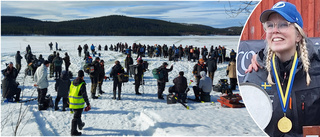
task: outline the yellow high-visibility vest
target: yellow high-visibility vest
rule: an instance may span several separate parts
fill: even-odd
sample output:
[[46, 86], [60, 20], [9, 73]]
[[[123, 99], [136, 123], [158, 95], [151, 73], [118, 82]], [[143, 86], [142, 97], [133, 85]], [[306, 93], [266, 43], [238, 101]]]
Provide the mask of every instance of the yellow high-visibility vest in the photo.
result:
[[69, 104], [70, 102], [69, 107], [71, 109], [79, 109], [84, 108], [85, 102], [83, 97], [82, 96], [78, 96], [80, 89], [82, 85], [83, 84], [86, 82], [83, 82], [77, 86], [74, 86], [73, 83], [73, 81], [70, 86], [69, 99]]

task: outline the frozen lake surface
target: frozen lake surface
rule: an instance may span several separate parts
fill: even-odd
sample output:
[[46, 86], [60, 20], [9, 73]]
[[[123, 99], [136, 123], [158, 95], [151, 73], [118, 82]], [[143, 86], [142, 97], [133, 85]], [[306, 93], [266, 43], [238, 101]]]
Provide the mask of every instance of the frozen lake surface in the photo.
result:
[[[92, 107], [91, 111], [83, 113], [82, 119], [86, 124], [81, 133], [86, 136], [266, 136], [254, 122], [245, 108], [236, 108], [236, 109], [221, 107], [217, 100], [221, 95], [221, 93], [211, 91], [211, 100], [215, 104], [188, 102], [191, 110], [186, 110], [180, 103], [167, 105], [166, 100], [157, 100], [157, 85], [156, 81], [152, 76], [151, 70], [144, 73], [145, 86], [140, 87], [140, 92], [145, 93], [141, 96], [135, 95], [134, 88], [134, 79], [130, 78], [129, 82], [124, 84], [122, 88], [122, 100], [112, 100], [112, 81], [105, 81], [102, 88], [106, 93], [96, 100], [89, 99]], [[232, 49], [237, 49], [239, 36], [147, 36], [149, 37], [141, 36], [1, 36], [1, 69], [5, 69], [5, 64], [11, 61], [15, 64], [14, 57], [18, 49], [24, 58], [25, 50], [28, 43], [31, 47], [32, 53], [38, 57], [41, 53], [46, 60], [51, 53], [48, 44], [58, 42], [59, 46], [62, 50], [60, 53], [64, 58], [64, 53], [68, 52], [72, 63], [69, 69], [75, 76], [77, 71], [82, 68], [84, 62], [83, 57], [79, 57], [77, 49], [78, 45], [93, 44], [97, 47], [100, 43], [103, 50], [105, 45], [115, 44], [119, 42], [126, 43], [131, 47], [134, 42], [148, 45], [165, 44], [169, 46], [182, 44], [183, 46], [192, 45], [199, 47], [205, 46], [209, 49], [211, 45], [216, 46], [222, 45], [227, 48], [227, 54]], [[16, 134], [20, 136], [70, 136], [71, 122], [73, 115], [68, 112], [61, 112], [62, 100], [59, 104], [61, 110], [57, 111], [50, 109], [46, 111], [38, 111], [37, 101], [26, 103], [4, 103], [2, 100], [1, 107], [1, 136], [13, 136], [13, 130], [16, 124], [20, 108], [27, 111]], [[160, 66], [165, 60], [169, 65], [174, 64], [173, 70], [169, 74], [169, 81], [166, 85], [164, 95], [168, 95], [168, 88], [173, 85], [172, 80], [177, 77], [179, 71], [185, 71], [185, 77], [189, 80], [194, 80], [192, 73], [192, 69], [195, 62], [191, 62], [184, 59], [177, 62], [171, 62], [164, 58], [153, 58], [145, 57], [144, 60], [148, 61], [150, 70]], [[23, 93], [23, 100], [36, 96], [36, 90], [33, 86], [34, 82], [31, 76], [24, 77], [24, 70], [27, 65], [23, 57], [22, 62], [22, 68], [17, 78]], [[119, 60], [124, 67], [125, 54], [113, 51], [98, 51], [101, 55], [101, 59], [105, 60], [105, 71], [108, 76], [115, 60]], [[214, 80], [215, 85], [219, 79], [226, 78], [226, 68], [228, 63], [218, 65]], [[55, 81], [53, 78], [49, 78], [48, 94], [53, 95], [53, 101], [56, 97], [56, 93], [54, 89]], [[87, 92], [90, 97], [90, 92], [91, 82], [89, 77], [86, 73], [85, 77]], [[188, 91], [188, 97], [194, 98], [193, 90]], [[193, 82], [190, 87], [195, 86]], [[135, 59], [135, 53], [132, 58]], [[238, 89], [235, 93], [239, 93]]]

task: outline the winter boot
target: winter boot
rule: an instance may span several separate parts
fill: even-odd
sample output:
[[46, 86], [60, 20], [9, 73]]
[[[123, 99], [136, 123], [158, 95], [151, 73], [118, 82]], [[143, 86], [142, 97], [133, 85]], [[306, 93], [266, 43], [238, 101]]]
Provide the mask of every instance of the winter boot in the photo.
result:
[[118, 94], [118, 100], [121, 100], [121, 91], [119, 89]]
[[72, 120], [71, 131], [71, 136], [79, 136], [83, 133], [77, 131], [77, 120], [75, 119]]
[[58, 99], [55, 100], [55, 104], [54, 107], [55, 105], [55, 110], [59, 110], [58, 103], [60, 103], [56, 100]]
[[91, 97], [93, 98], [91, 99], [98, 99], [98, 96], [94, 96], [96, 95], [92, 93]]
[[135, 86], [135, 94], [137, 95], [141, 95], [141, 93], [139, 93], [139, 86]]
[[162, 93], [163, 92], [158, 91], [158, 99], [164, 100]]
[[95, 96], [96, 92], [96, 90], [97, 84], [92, 84], [91, 87], [92, 98], [95, 99], [97, 99], [97, 96]]
[[106, 92], [102, 91], [102, 84], [99, 84], [99, 94], [102, 94]]
[[18, 90], [15, 97], [15, 102], [19, 102], [20, 101], [20, 97], [21, 89], [19, 88], [16, 89]]
[[105, 92], [101, 90], [100, 89], [99, 94], [101, 94], [105, 93]]
[[115, 100], [116, 98], [116, 91], [114, 89], [113, 94], [113, 98], [111, 98]]
[[84, 121], [83, 123], [82, 121], [80, 124], [78, 122], [78, 126], [79, 130], [82, 130], [85, 125]]

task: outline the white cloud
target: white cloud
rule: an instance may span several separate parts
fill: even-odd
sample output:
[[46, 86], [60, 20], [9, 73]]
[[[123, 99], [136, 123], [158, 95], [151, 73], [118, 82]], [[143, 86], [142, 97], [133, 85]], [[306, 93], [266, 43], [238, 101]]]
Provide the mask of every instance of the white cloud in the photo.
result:
[[[232, 23], [230, 20], [236, 20], [245, 22], [248, 15], [244, 14], [240, 14], [238, 17], [230, 19], [225, 13], [225, 9], [223, 5], [228, 2], [198, 1], [96, 1], [92, 2], [86, 1], [19, 1], [11, 2], [13, 1], [2, 1], [1, 7], [2, 9], [2, 15], [16, 16], [20, 16], [37, 19], [51, 21], [61, 21], [79, 19], [89, 18], [112, 15], [123, 15], [135, 17], [148, 17], [154, 19], [159, 19], [173, 22], [201, 24], [215, 27], [222, 27], [225, 22]], [[232, 26], [240, 26], [237, 22]], [[221, 26], [215, 26], [218, 24], [222, 24]]]

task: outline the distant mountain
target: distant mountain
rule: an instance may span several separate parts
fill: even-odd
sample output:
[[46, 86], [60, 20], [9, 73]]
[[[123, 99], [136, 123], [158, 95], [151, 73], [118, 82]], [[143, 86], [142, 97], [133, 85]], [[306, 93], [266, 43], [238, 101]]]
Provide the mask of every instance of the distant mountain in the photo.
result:
[[124, 16], [116, 15], [112, 15], [110, 16], [106, 16], [94, 18], [77, 20], [65, 21], [58, 22], [44, 21], [21, 17], [9, 16], [1, 16], [1, 35], [95, 35], [104, 36], [108, 35], [127, 36], [170, 36], [193, 35], [240, 35], [242, 27], [234, 27], [219, 29], [221, 28], [213, 28], [209, 26], [193, 24], [174, 23], [161, 20], [151, 19], [136, 18]]

